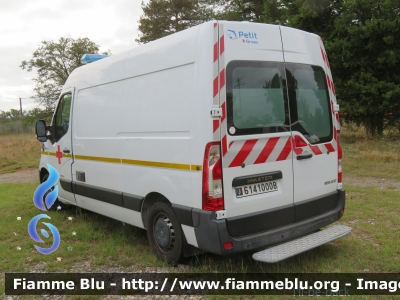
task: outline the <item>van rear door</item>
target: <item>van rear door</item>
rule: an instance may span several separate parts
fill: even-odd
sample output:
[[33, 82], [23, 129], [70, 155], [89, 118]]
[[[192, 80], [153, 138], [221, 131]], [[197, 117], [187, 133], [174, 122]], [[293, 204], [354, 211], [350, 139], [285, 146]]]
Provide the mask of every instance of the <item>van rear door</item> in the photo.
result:
[[335, 207], [337, 200], [337, 179], [338, 161], [336, 137], [336, 132], [334, 124], [333, 100], [327, 80], [325, 59], [321, 48], [322, 42], [317, 35], [285, 27], [281, 27], [282, 38], [287, 75], [290, 104], [291, 128], [293, 136], [294, 146], [293, 160], [295, 217], [296, 221], [308, 218], [325, 212]]
[[231, 236], [240, 236], [263, 231], [294, 222], [292, 160], [292, 152], [288, 100], [286, 89], [286, 79], [281, 39], [279, 26], [249, 23], [219, 22], [219, 61], [220, 83], [220, 104], [222, 109], [221, 134], [224, 198], [228, 229]]

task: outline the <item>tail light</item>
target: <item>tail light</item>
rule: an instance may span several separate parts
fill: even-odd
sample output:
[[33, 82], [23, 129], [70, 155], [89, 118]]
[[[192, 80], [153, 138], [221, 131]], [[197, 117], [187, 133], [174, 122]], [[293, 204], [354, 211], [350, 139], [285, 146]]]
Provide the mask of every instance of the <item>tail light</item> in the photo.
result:
[[[342, 149], [340, 145], [340, 129], [338, 129], [337, 132], [337, 136], [338, 154], [338, 183], [342, 183]], [[339, 124], [339, 116], [336, 112], [337, 125], [338, 124]]]
[[338, 145], [338, 183], [342, 183], [342, 150], [339, 144]]
[[212, 142], [207, 144], [205, 151], [203, 166], [202, 208], [205, 210], [216, 211], [224, 209], [224, 204], [222, 178], [222, 164], [220, 154], [220, 142]]

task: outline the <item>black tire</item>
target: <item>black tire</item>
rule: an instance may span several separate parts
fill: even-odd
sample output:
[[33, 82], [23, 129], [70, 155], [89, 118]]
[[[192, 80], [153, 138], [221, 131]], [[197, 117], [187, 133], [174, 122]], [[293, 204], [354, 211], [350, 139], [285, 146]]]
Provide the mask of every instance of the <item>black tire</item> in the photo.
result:
[[150, 208], [147, 219], [147, 234], [150, 244], [150, 246], [154, 254], [161, 260], [176, 264], [183, 259], [183, 250], [184, 242], [182, 229], [171, 206], [163, 202], [157, 202]]
[[[61, 203], [58, 199], [58, 197], [56, 200], [50, 208], [49, 208], [45, 205], [46, 208], [51, 211], [57, 210], [57, 207], [63, 205], [63, 203]], [[41, 181], [41, 183], [45, 182], [48, 179], [49, 175], [47, 172], [43, 177]], [[45, 198], [50, 191], [49, 191], [47, 192], [46, 192], [43, 198], [44, 200]], [[54, 186], [53, 188], [50, 190], [54, 190]]]

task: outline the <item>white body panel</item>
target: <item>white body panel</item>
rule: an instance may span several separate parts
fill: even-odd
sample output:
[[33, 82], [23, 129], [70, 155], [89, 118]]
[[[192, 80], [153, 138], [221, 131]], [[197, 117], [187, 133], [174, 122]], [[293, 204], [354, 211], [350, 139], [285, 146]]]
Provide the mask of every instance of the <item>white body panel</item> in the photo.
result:
[[[87, 184], [143, 196], [153, 192], [163, 195], [173, 203], [193, 206], [191, 171], [183, 171], [170, 168], [142, 166], [141, 162], [154, 162], [174, 164], [191, 164], [191, 147], [193, 136], [190, 119], [192, 113], [191, 109], [197, 99], [193, 92], [195, 77], [195, 48], [199, 27], [183, 32], [177, 36], [172, 36], [83, 67], [92, 75], [85, 80], [81, 80], [83, 70], [78, 70], [77, 76], [70, 79], [66, 84], [77, 86], [77, 102], [75, 106], [74, 126], [75, 152], [82, 156], [91, 156], [103, 158], [111, 158], [113, 162], [102, 162], [76, 158], [72, 171], [85, 171]], [[95, 206], [98, 201], [77, 195], [77, 202], [86, 208], [91, 207], [101, 214], [111, 215], [106, 203], [103, 208]], [[139, 213], [135, 226], [144, 227]], [[201, 155], [196, 162], [201, 165]]]
[[[297, 134], [291, 131], [238, 136], [230, 135], [222, 123], [218, 130], [214, 131], [210, 110], [221, 106], [226, 100], [225, 90], [220, 81], [218, 98], [213, 97], [213, 84], [215, 71], [222, 74], [220, 80], [225, 80], [224, 70], [230, 62], [239, 61], [288, 62], [307, 64], [326, 67], [319, 51], [320, 44], [317, 36], [296, 30], [273, 25], [232, 22], [215, 22], [206, 23], [139, 47], [104, 59], [76, 69], [68, 79], [62, 93], [72, 92], [71, 126], [67, 135], [59, 142], [52, 145], [50, 141], [45, 143], [46, 151], [55, 153], [59, 147], [71, 147], [71, 158], [62, 157], [62, 163], [58, 164], [55, 155], [42, 155], [40, 168], [46, 168], [47, 162], [56, 167], [62, 178], [86, 186], [116, 191], [146, 198], [150, 193], [158, 193], [174, 204], [202, 210], [202, 172], [205, 147], [209, 142], [220, 141], [226, 136], [227, 151], [223, 158], [224, 208], [226, 212], [225, 218], [237, 217], [288, 205], [332, 192], [338, 187], [334, 184], [324, 185], [327, 180], [337, 179], [337, 153], [314, 156], [310, 159], [297, 161], [293, 152], [292, 135]], [[60, 189], [60, 199], [138, 227], [144, 228], [141, 212], [128, 209]], [[277, 180], [278, 191], [237, 199], [232, 182], [235, 178], [277, 171], [282, 172], [282, 178]], [[272, 140], [277, 142], [265, 163], [254, 163], [267, 143]], [[187, 242], [198, 247], [194, 226], [181, 225]], [[254, 141], [254, 145], [238, 166], [230, 166], [248, 141]], [[224, 43], [217, 62], [213, 61], [215, 37], [220, 40], [224, 36]], [[77, 180], [77, 172], [85, 173], [85, 181]]]
[[[234, 217], [273, 208], [293, 204], [293, 191], [292, 158], [290, 153], [288, 159], [277, 161], [278, 157], [282, 151], [287, 141], [291, 136], [291, 132], [236, 136], [232, 136], [221, 128], [221, 136], [226, 134], [227, 140], [228, 149], [226, 154], [223, 159], [224, 193], [225, 207], [228, 217]], [[260, 24], [254, 24], [239, 22], [231, 22], [227, 23], [221, 22], [219, 30], [220, 36], [225, 35], [224, 68], [232, 61], [253, 61], [284, 62], [283, 51], [279, 26]], [[236, 198], [235, 190], [232, 186], [232, 182], [234, 178], [244, 176], [266, 173], [277, 171], [282, 172], [282, 178], [277, 181], [279, 191], [240, 198]], [[229, 163], [236, 158], [247, 140], [258, 140], [245, 160], [241, 160], [245, 165], [244, 169], [240, 165], [233, 167], [229, 167]], [[278, 142], [266, 163], [255, 164], [254, 162], [270, 138], [279, 138]], [[251, 33], [252, 38], [246, 38], [245, 34], [249, 37]]]
[[[71, 167], [73, 163], [72, 154], [73, 149], [72, 144], [71, 131], [72, 133], [71, 126], [65, 135], [61, 139], [57, 141], [53, 144], [51, 142], [47, 142], [43, 145], [40, 165], [40, 169], [44, 168], [47, 169], [47, 164], [49, 164], [56, 168], [60, 176], [60, 179], [68, 180], [72, 180]], [[71, 204], [77, 204], [74, 196], [71, 192], [64, 190], [60, 184], [58, 184], [58, 198], [61, 202]], [[64, 88], [61, 94], [61, 97], [66, 94], [74, 95], [74, 88]], [[73, 104], [74, 97], [72, 97], [72, 102]]]
[[[312, 159], [300, 160], [293, 159], [294, 196], [294, 203], [299, 202], [335, 191], [337, 188], [337, 162], [338, 164], [337, 151], [329, 154], [325, 153], [318, 155], [313, 155]], [[285, 27], [281, 27], [283, 44], [285, 56], [285, 62], [290, 63], [298, 63], [319, 66], [326, 70], [326, 65], [321, 54], [320, 45], [320, 37], [314, 34], [304, 32], [291, 28]], [[332, 99], [332, 93], [329, 89], [331, 101]], [[301, 134], [298, 132], [293, 132], [293, 134]], [[314, 99], [308, 99], [311, 103]]]

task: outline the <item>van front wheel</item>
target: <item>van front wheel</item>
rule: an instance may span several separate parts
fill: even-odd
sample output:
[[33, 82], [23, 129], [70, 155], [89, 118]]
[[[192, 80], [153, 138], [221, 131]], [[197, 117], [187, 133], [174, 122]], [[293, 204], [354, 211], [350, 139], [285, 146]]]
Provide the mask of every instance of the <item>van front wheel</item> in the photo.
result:
[[151, 248], [155, 255], [162, 260], [173, 263], [177, 263], [183, 258], [183, 233], [180, 225], [171, 206], [163, 202], [156, 203], [150, 208], [147, 220], [147, 233]]

